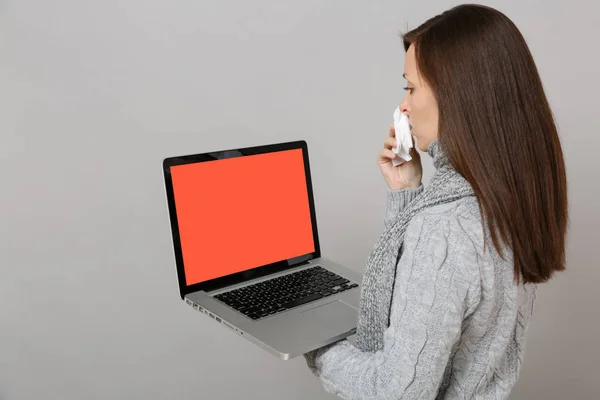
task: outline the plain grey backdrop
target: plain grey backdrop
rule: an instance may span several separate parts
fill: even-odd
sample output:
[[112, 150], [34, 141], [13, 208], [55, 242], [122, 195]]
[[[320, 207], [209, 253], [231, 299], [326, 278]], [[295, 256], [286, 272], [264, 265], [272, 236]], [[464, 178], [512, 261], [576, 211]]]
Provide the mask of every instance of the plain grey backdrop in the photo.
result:
[[[308, 141], [322, 249], [327, 256], [360, 272], [383, 226], [385, 185], [375, 161], [403, 93], [404, 52], [398, 34], [459, 3], [451, 1], [412, 1], [152, 0], [56, 1], [0, 0], [0, 123], [1, 179], [0, 214], [0, 399], [330, 399], [301, 359], [282, 362], [188, 307], [179, 299], [161, 166], [163, 157], [301, 139]], [[510, 399], [600, 399], [600, 350], [598, 234], [598, 152], [600, 145], [598, 116], [600, 8], [594, 1], [521, 0], [485, 2], [507, 14], [521, 29], [534, 56], [558, 124], [567, 162], [571, 220], [568, 248], [568, 270], [541, 287], [527, 345], [522, 375]], [[424, 154], [425, 183], [432, 174], [431, 158]]]

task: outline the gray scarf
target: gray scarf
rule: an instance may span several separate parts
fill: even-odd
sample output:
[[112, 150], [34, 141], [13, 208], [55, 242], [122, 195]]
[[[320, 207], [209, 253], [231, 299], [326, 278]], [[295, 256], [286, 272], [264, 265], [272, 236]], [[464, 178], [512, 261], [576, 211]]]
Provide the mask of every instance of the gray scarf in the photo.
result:
[[401, 248], [406, 228], [413, 217], [423, 209], [440, 204], [454, 201], [467, 196], [475, 196], [471, 186], [450, 164], [447, 157], [440, 147], [440, 143], [437, 139], [432, 142], [427, 151], [432, 158], [436, 171], [427, 187], [403, 210], [388, 230], [383, 233], [375, 245], [366, 266], [363, 278], [356, 338], [356, 346], [363, 351], [374, 352], [383, 349], [383, 335], [389, 324], [389, 315], [397, 264], [402, 252]]

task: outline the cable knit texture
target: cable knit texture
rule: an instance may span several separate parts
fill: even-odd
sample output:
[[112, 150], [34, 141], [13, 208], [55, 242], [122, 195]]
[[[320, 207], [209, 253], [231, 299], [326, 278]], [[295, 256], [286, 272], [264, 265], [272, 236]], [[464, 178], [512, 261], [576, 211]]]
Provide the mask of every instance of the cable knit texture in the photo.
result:
[[492, 246], [484, 247], [484, 237], [492, 244], [488, 224], [482, 225], [478, 202], [467, 182], [451, 168], [436, 140], [427, 151], [433, 157], [436, 171], [427, 189], [387, 190], [387, 206], [384, 223], [385, 231], [375, 246], [365, 269], [355, 346], [346, 339], [304, 355], [309, 367], [321, 380], [326, 391], [348, 399], [506, 399], [517, 380], [524, 357], [525, 334], [532, 315], [537, 288], [536, 284], [517, 285], [514, 281], [513, 257], [510, 248], [505, 248], [503, 260]]

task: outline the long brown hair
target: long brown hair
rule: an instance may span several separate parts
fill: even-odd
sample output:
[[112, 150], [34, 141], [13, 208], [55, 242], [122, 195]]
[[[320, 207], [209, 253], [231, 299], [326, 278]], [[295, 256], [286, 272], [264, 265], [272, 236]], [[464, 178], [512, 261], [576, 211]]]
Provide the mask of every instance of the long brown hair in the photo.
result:
[[513, 249], [516, 283], [521, 275], [525, 283], [540, 283], [549, 280], [555, 271], [565, 270], [565, 239], [568, 221], [567, 186], [563, 154], [554, 119], [532, 56], [521, 33], [511, 20], [499, 11], [483, 5], [462, 4], [430, 19], [415, 29], [401, 35], [406, 51], [414, 43], [417, 68], [420, 75], [430, 86], [435, 94], [439, 109], [438, 138], [452, 165], [471, 185], [478, 199], [482, 220], [487, 219], [493, 243], [499, 254], [503, 257], [499, 238]]

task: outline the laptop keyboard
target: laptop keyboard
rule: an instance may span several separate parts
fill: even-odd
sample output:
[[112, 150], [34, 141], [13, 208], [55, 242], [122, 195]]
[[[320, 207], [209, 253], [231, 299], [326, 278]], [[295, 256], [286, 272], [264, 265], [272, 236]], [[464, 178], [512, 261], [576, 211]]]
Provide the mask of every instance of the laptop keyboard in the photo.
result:
[[217, 299], [244, 314], [254, 320], [284, 311], [352, 288], [358, 287], [359, 285], [319, 266], [317, 266], [290, 274], [224, 293], [214, 296]]

